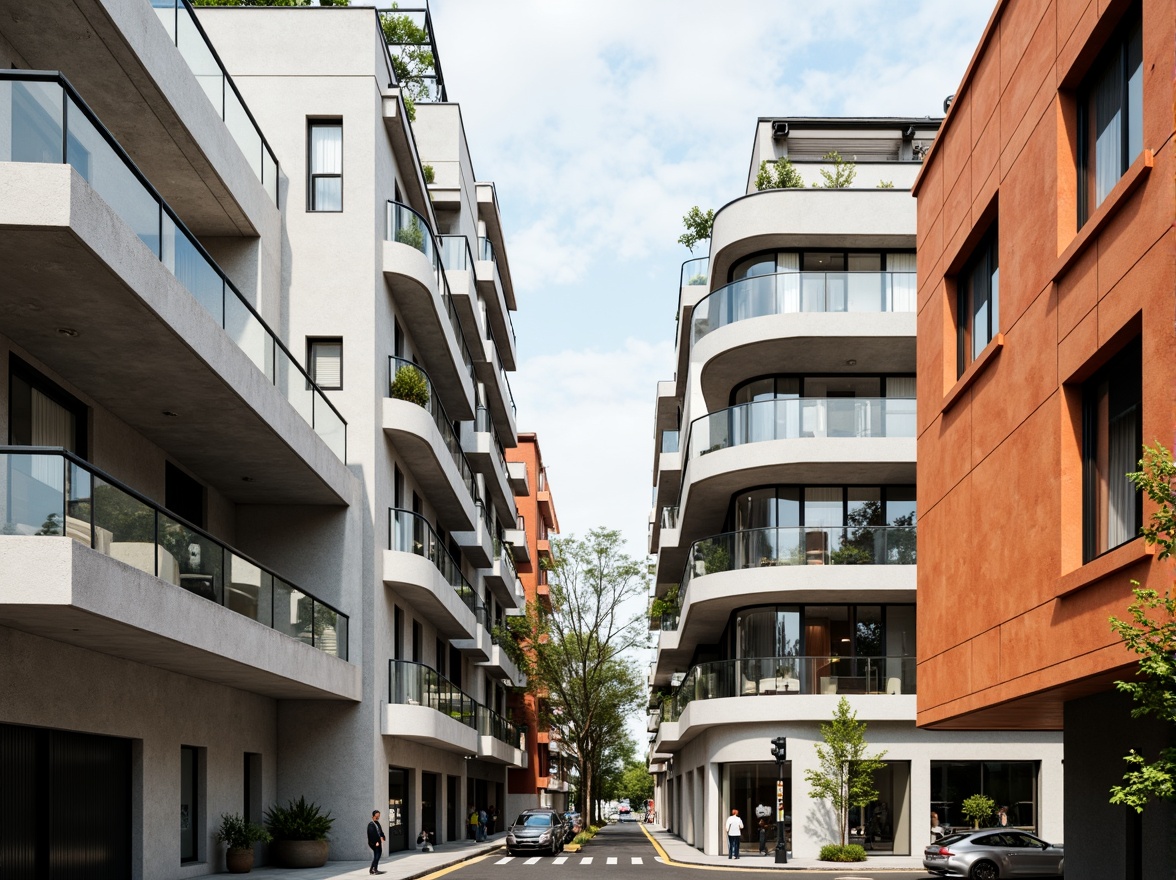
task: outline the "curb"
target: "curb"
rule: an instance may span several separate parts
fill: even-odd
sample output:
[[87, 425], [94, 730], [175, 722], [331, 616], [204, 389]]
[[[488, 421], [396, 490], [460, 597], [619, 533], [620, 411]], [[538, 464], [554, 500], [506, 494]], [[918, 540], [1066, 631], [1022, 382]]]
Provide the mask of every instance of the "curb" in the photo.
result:
[[428, 877], [442, 871], [445, 871], [455, 866], [478, 860], [505, 849], [505, 845], [503, 844], [481, 852], [473, 853], [444, 864], [435, 866], [417, 873], [405, 876], [400, 880], [420, 880], [420, 878]]

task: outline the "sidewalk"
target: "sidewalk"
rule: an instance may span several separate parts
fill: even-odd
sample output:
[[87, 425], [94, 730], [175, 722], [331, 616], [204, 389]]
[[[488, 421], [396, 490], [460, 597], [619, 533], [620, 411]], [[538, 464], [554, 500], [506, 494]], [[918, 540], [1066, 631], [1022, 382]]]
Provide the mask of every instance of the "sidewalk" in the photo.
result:
[[[383, 880], [414, 880], [439, 870], [500, 849], [504, 846], [505, 832], [500, 832], [480, 843], [472, 843], [467, 840], [438, 845], [433, 853], [424, 853], [416, 848], [386, 855], [380, 861]], [[335, 880], [339, 878], [369, 878], [369, 859], [362, 861], [330, 861], [319, 869], [289, 869], [270, 867], [255, 867], [248, 876], [284, 880]]]
[[876, 871], [891, 869], [896, 870], [922, 870], [922, 856], [868, 855], [866, 862], [846, 863], [823, 862], [813, 858], [795, 859], [790, 856], [787, 864], [775, 865], [774, 852], [770, 850], [767, 856], [759, 855], [757, 845], [741, 849], [741, 857], [737, 862], [724, 856], [707, 855], [657, 824], [640, 826], [673, 863], [714, 866], [734, 870], [746, 869], [799, 870], [826, 870], [843, 873], [854, 868]]

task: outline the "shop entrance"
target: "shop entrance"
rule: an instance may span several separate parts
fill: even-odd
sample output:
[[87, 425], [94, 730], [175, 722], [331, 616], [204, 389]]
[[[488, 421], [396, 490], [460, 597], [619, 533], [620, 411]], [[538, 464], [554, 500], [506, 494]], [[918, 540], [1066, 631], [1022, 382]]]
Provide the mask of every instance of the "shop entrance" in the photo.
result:
[[791, 762], [786, 762], [784, 768], [783, 802], [785, 817], [782, 830], [777, 822], [776, 801], [778, 771], [775, 762], [725, 764], [724, 782], [725, 800], [722, 811], [723, 818], [730, 814], [731, 809], [737, 809], [744, 822], [742, 837], [743, 846], [753, 853], [760, 849], [762, 832], [763, 848], [770, 852], [775, 848], [779, 833], [784, 832], [787, 849], [792, 850], [792, 795]]
[[389, 767], [389, 798], [387, 814], [387, 848], [390, 853], [408, 849], [409, 845], [407, 802], [409, 787], [410, 771], [405, 769]]

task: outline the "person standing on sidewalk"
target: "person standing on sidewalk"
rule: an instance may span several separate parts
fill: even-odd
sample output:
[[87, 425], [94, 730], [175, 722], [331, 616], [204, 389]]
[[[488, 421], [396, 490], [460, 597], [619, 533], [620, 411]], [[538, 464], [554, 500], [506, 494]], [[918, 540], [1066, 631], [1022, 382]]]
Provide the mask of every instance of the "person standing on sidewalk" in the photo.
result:
[[382, 845], [385, 839], [385, 835], [380, 824], [380, 810], [373, 810], [371, 821], [367, 828], [368, 847], [373, 851], [373, 859], [369, 870], [369, 874], [382, 874], [386, 872], [377, 869], [382, 852]]
[[741, 835], [744, 825], [738, 814], [739, 810], [733, 808], [730, 815], [725, 822], [726, 832], [728, 837], [729, 849], [728, 859], [739, 859], [739, 848]]

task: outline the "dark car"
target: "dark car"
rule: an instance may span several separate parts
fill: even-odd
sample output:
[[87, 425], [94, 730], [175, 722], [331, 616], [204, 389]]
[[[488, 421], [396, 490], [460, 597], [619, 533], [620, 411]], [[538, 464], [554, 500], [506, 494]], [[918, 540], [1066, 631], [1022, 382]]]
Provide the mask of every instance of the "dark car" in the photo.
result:
[[995, 880], [1011, 877], [1063, 877], [1063, 846], [1051, 844], [1026, 832], [1009, 828], [990, 828], [949, 834], [924, 849], [923, 866], [930, 872], [945, 876], [959, 876], [977, 880]]
[[549, 809], [532, 809], [521, 812], [511, 826], [507, 829], [506, 844], [508, 852], [511, 856], [522, 852], [546, 852], [553, 856], [562, 850], [567, 838], [568, 825], [559, 813]]

